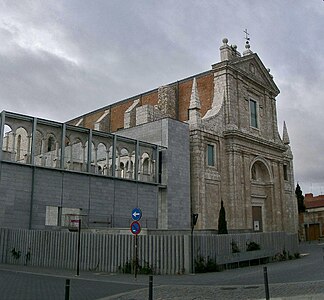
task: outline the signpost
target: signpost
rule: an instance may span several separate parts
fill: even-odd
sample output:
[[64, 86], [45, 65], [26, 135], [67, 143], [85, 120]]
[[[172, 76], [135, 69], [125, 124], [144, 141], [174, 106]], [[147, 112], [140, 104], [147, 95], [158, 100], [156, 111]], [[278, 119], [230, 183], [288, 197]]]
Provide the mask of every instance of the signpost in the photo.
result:
[[131, 232], [135, 235], [138, 235], [140, 233], [141, 229], [140, 223], [137, 221], [133, 221], [131, 224], [130, 228]]
[[140, 220], [142, 216], [142, 212], [140, 208], [134, 208], [132, 211], [132, 218], [134, 221], [138, 221]]
[[193, 238], [194, 228], [197, 223], [198, 218], [198, 214], [196, 214], [192, 213], [191, 218], [192, 216], [191, 229], [192, 229], [191, 232], [191, 247], [192, 263], [192, 272], [194, 275], [195, 271], [195, 267], [194, 254], [194, 240]]
[[137, 278], [138, 260], [138, 234], [139, 234], [141, 230], [141, 226], [139, 222], [137, 222], [141, 219], [142, 215], [142, 212], [140, 208], [133, 208], [131, 216], [133, 221], [130, 226], [130, 230], [134, 236], [135, 238], [135, 279]]

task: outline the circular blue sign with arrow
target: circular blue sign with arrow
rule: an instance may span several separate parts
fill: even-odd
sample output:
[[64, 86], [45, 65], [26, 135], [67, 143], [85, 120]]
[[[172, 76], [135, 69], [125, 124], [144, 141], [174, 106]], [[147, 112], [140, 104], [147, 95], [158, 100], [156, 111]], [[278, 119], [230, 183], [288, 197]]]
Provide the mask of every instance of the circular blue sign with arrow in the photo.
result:
[[132, 221], [130, 228], [131, 232], [135, 235], [138, 235], [140, 233], [141, 229], [140, 223], [138, 221], [134, 221], [133, 223]]
[[134, 208], [132, 211], [132, 218], [134, 221], [138, 221], [140, 220], [142, 216], [142, 212], [140, 208]]

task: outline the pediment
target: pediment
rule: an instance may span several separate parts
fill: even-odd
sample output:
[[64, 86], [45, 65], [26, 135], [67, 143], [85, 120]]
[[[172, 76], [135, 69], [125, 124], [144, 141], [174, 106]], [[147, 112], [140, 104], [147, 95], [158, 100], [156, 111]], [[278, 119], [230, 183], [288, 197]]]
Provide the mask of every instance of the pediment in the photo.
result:
[[252, 80], [256, 82], [270, 90], [276, 97], [280, 92], [273, 79], [273, 78], [260, 59], [256, 53], [242, 57], [230, 63], [232, 66], [244, 73], [244, 75], [248, 77]]

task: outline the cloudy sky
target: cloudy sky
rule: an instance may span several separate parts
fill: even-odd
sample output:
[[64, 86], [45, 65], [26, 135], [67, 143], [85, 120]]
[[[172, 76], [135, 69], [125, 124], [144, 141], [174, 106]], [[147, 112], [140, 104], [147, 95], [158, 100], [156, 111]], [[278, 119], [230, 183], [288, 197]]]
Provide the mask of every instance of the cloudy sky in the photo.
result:
[[210, 69], [210, 65], [219, 61], [219, 48], [224, 37], [228, 38], [230, 44], [237, 44], [239, 52], [243, 52], [245, 43], [243, 30], [247, 28], [250, 34], [251, 50], [257, 53], [272, 74], [281, 92], [277, 99], [279, 129], [282, 133], [282, 122], [286, 120], [294, 155], [295, 181], [299, 182], [304, 193], [324, 194], [324, 14], [324, 0], [318, 0], [166, 0], [31, 0], [0, 0], [0, 111], [6, 110], [62, 122], [111, 103], [160, 86]]

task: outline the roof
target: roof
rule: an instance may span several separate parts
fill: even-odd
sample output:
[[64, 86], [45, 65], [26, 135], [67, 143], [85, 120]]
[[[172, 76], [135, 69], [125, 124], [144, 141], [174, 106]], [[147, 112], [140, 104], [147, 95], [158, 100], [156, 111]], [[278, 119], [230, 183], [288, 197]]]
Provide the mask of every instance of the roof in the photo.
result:
[[312, 193], [308, 193], [310, 194], [305, 194], [304, 202], [306, 209], [313, 208], [315, 208], [324, 207], [324, 195], [319, 195], [314, 197]]

